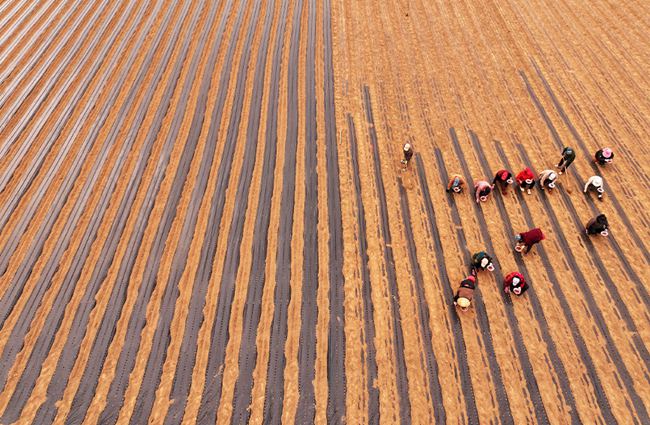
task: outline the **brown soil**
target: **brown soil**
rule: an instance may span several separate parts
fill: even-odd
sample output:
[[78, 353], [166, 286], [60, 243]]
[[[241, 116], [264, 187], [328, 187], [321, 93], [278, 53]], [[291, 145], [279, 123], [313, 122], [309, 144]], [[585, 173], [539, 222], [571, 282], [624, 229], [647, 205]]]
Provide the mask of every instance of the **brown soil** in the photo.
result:
[[[650, 419], [650, 319], [648, 294], [650, 169], [642, 159], [650, 152], [650, 93], [649, 5], [634, 1], [443, 1], [297, 0], [157, 1], [144, 8], [137, 0], [81, 2], [0, 2], [0, 71], [0, 355], [0, 423], [411, 423], [647, 423]], [[472, 194], [450, 196], [443, 191], [447, 174], [490, 180], [499, 168], [553, 169], [566, 145], [574, 147], [578, 156], [553, 193], [494, 193], [486, 204], [475, 205]], [[498, 269], [481, 274], [473, 309], [461, 314], [450, 300], [467, 271], [472, 252], [490, 250]], [[542, 227], [547, 239], [525, 256], [513, 252], [513, 234], [532, 227]], [[514, 269], [525, 274], [532, 288], [522, 298], [503, 295], [500, 279]], [[610, 221], [611, 237], [586, 237], [582, 225], [601, 211]], [[583, 182], [596, 172], [604, 177], [606, 192], [603, 202], [582, 194]], [[605, 168], [591, 164], [591, 155], [602, 146], [611, 146], [617, 158]], [[401, 171], [402, 144], [409, 141], [417, 152], [406, 171]]]

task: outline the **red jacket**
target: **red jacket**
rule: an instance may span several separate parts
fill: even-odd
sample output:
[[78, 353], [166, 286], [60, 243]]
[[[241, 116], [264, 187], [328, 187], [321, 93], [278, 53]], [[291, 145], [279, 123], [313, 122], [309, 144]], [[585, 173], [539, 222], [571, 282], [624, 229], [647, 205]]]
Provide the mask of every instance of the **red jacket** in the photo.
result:
[[521, 242], [528, 246], [531, 246], [545, 239], [545, 236], [539, 227], [526, 232], [520, 233], [521, 238]]
[[500, 180], [505, 181], [511, 177], [511, 173], [507, 170], [503, 169], [496, 172], [495, 178], [495, 180], [497, 176]]
[[519, 173], [516, 177], [517, 182], [520, 184], [526, 180], [529, 179], [534, 181], [535, 180], [535, 176], [530, 168], [527, 167]]
[[[511, 272], [505, 277], [503, 285], [504, 291], [507, 290], [511, 291], [515, 293], [515, 295], [521, 295], [528, 289], [528, 285], [523, 275], [518, 272]], [[513, 285], [513, 277], [518, 277], [520, 281], [518, 285], [516, 286]], [[519, 288], [518, 293], [514, 291], [515, 288]]]

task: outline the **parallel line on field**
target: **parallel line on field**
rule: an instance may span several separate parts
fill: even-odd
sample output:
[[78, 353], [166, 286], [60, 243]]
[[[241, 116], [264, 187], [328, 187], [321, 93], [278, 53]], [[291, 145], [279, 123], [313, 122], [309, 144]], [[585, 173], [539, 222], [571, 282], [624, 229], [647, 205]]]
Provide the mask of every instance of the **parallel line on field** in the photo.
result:
[[[47, 218], [40, 226], [31, 244], [27, 255], [23, 260], [11, 280], [11, 285], [3, 295], [0, 304], [0, 326], [3, 326], [5, 322], [23, 291], [26, 283], [30, 276], [34, 265], [40, 256], [52, 229], [66, 202], [83, 165], [77, 156], [57, 194], [48, 211]], [[38, 205], [51, 182], [43, 182], [38, 191], [32, 198], [26, 212], [22, 214], [21, 221], [14, 228], [9, 239], [0, 253], [0, 276], [5, 274], [10, 260], [15, 251], [26, 228], [30, 223]], [[102, 146], [102, 153], [98, 160], [105, 157], [111, 145], [105, 142]], [[85, 153], [95, 144], [96, 137], [87, 139]], [[39, 287], [39, 291], [44, 292], [52, 281], [45, 279], [46, 284]], [[4, 386], [3, 372], [0, 370], [0, 386]], [[95, 126], [93, 135], [96, 136], [100, 126]], [[90, 192], [90, 188], [85, 192], [87, 201]], [[7, 365], [1, 359], [0, 364]], [[96, 171], [95, 178], [100, 174]], [[37, 304], [29, 307], [36, 308]]]
[[[556, 146], [562, 148], [563, 144], [561, 139], [556, 129], [547, 113], [533, 89], [525, 73], [520, 70], [519, 73], [536, 108], [545, 122], [551, 133]], [[615, 194], [610, 192], [609, 196], [612, 200], [613, 204], [634, 240], [636, 244], [643, 253], [647, 262], [650, 262], [650, 253], [634, 228], [619, 202]], [[588, 151], [582, 139], [574, 135], [576, 139], [587, 158], [591, 158], [591, 155]], [[594, 169], [598, 171], [594, 164]]]
[[[0, 228], [5, 226], [10, 217], [41, 171], [42, 167], [66, 126], [70, 124], [70, 119], [83, 96], [96, 76], [119, 32], [113, 31], [108, 42], [103, 44], [93, 64], [88, 62], [96, 50], [102, 33], [110, 23], [112, 19], [108, 19], [90, 42], [82, 60], [77, 65], [77, 69], [84, 69], [85, 78], [78, 85], [69, 102], [64, 105], [64, 109], [57, 114], [57, 120], [53, 128], [50, 128], [46, 137], [37, 152], [33, 154], [33, 159], [27, 167], [27, 171], [20, 179], [0, 211]], [[68, 137], [57, 153], [50, 168], [43, 178], [44, 184], [49, 184], [54, 175], [60, 168], [63, 159], [74, 145], [72, 137]], [[74, 71], [63, 84], [62, 83], [48, 114], [57, 107], [62, 97], [70, 90], [71, 86], [76, 79]], [[12, 174], [19, 165], [19, 160], [13, 160], [0, 178], [0, 192], [7, 189], [6, 185], [12, 177]], [[36, 140], [47, 121], [47, 117], [38, 117], [29, 134], [25, 136], [27, 140]], [[91, 96], [77, 115], [84, 118], [100, 96], [101, 90], [94, 90]], [[100, 74], [100, 81], [106, 81], [117, 59], [113, 59], [107, 70]], [[33, 195], [30, 199], [30, 205], [35, 206]], [[24, 218], [27, 214], [23, 214], [22, 224], [27, 223]], [[115, 23], [113, 27], [121, 27], [121, 23]], [[39, 199], [45, 193], [39, 190]], [[109, 16], [115, 16], [114, 10]], [[28, 143], [24, 146], [29, 149]], [[79, 121], [75, 124], [77, 128]], [[126, 34], [131, 33], [133, 29]]]
[[[29, 14], [39, 3], [26, 0], [19, 1], [5, 1], [0, 7], [0, 32], [2, 32], [3, 38], [0, 44], [4, 43], [4, 39], [11, 34], [5, 33], [5, 27], [13, 18], [15, 22], [21, 19], [15, 16], [21, 13], [21, 9], [27, 4], [32, 8], [27, 10], [22, 9], [22, 16]], [[12, 7], [7, 10], [8, 6]]]
[[[0, 85], [6, 85], [9, 80], [13, 78], [23, 79], [38, 61], [38, 60], [66, 26], [70, 21], [71, 16], [79, 10], [76, 4], [71, 4], [66, 14], [60, 13], [65, 2], [59, 2], [57, 7], [43, 19], [44, 22], [34, 22], [24, 28], [22, 34], [12, 37], [13, 41], [10, 45], [12, 49], [17, 45], [21, 48], [11, 51], [3, 53], [0, 49]], [[11, 96], [11, 92], [2, 92], [0, 98], [5, 99]], [[27, 61], [27, 65], [22, 66], [17, 70], [18, 65], [23, 61]], [[4, 47], [3, 40], [0, 39], [0, 46]], [[28, 35], [30, 36], [29, 40], [22, 40]], [[50, 28], [56, 23], [55, 29]]]
[[372, 298], [372, 286], [369, 267], [368, 245], [366, 231], [365, 209], [363, 203], [358, 154], [356, 130], [352, 116], [347, 114], [349, 135], [350, 151], [356, 200], [356, 214], [358, 230], [357, 241], [362, 263], [361, 269], [362, 287], [361, 291], [364, 315], [364, 334], [365, 356], [363, 363], [367, 369], [367, 380], [366, 387], [368, 399], [368, 423], [373, 424], [380, 424], [379, 390], [375, 385], [377, 378], [377, 362], [376, 358], [374, 308]]
[[283, 0], [276, 32], [268, 98], [263, 171], [262, 170], [261, 183], [252, 246], [252, 258], [246, 298], [246, 303], [244, 307], [241, 343], [238, 359], [239, 365], [239, 374], [235, 386], [233, 404], [232, 424], [248, 423], [251, 413], [249, 407], [252, 401], [253, 374], [257, 360], [258, 349], [256, 345], [257, 335], [261, 312], [263, 289], [267, 283], [266, 268], [266, 263], [268, 248], [268, 238], [277, 154], [277, 143], [278, 131], [277, 126], [281, 63], [284, 46], [283, 42], [287, 21], [287, 17], [289, 6], [289, 0]]
[[[612, 360], [625, 387], [637, 413], [641, 418], [643, 423], [650, 421], [645, 407], [642, 400], [634, 388], [634, 381], [623, 361], [610, 333], [609, 328], [600, 310], [588, 285], [579, 285], [584, 295], [592, 315], [597, 325], [606, 341], [606, 348]], [[582, 271], [576, 262], [575, 258], [571, 253], [571, 248], [563, 232], [557, 231], [558, 240], [564, 251], [565, 257], [570, 265], [570, 269], [574, 275], [577, 282], [587, 282]], [[551, 204], [546, 196], [540, 196], [549, 217], [553, 222], [557, 230], [561, 229], [558, 219]], [[643, 344], [639, 337], [635, 325], [627, 323], [630, 331], [637, 333], [631, 337], [636, 347], [640, 350], [640, 346], [644, 348]], [[520, 143], [516, 145], [524, 162], [528, 164], [532, 164], [525, 149]], [[644, 349], [641, 354], [646, 364], [650, 364], [646, 356], [647, 350]], [[578, 232], [582, 232], [583, 226], [579, 221], [575, 223]], [[605, 279], [600, 269], [602, 279]]]
[[[149, 180], [149, 185], [120, 265], [104, 317], [94, 339], [90, 355], [74, 398], [70, 412], [80, 412], [79, 416], [84, 417], [93, 397], [93, 390], [97, 385], [109, 348], [112, 342], [125, 300], [130, 279], [145, 231], [157, 197], [166, 174], [172, 151], [177, 139], [189, 100], [190, 91], [196, 79], [196, 71], [203, 56], [203, 50], [199, 48], [195, 52], [179, 98], [179, 103], [175, 107], [175, 113], [161, 154], [156, 165], [154, 174]], [[194, 153], [206, 105], [211, 78], [211, 74], [207, 71], [203, 76], [201, 88], [197, 102], [197, 106], [190, 129], [190, 135], [194, 134], [194, 138], [188, 136], [180, 158], [180, 163], [175, 175], [176, 184], [172, 184], [171, 196], [178, 196], [179, 186], [184, 180], [188, 172]], [[213, 69], [222, 40], [220, 35], [209, 54], [207, 69]], [[218, 34], [222, 35], [224, 26], [229, 14], [229, 8], [222, 15]], [[211, 24], [207, 25], [200, 38], [199, 45], [204, 47]], [[97, 276], [98, 281], [104, 280], [107, 269]], [[214, 19], [212, 15], [210, 22]]]
[[418, 313], [420, 324], [421, 338], [423, 342], [425, 362], [427, 369], [427, 375], [432, 405], [434, 409], [436, 423], [441, 424], [446, 423], [446, 413], [443, 401], [442, 389], [438, 375], [439, 367], [432, 344], [433, 336], [430, 325], [430, 313], [424, 291], [423, 274], [417, 258], [417, 249], [415, 245], [407, 194], [400, 178], [399, 182], [400, 204], [404, 225], [411, 269], [415, 282], [416, 295], [418, 299]]
[[395, 379], [399, 397], [400, 422], [409, 424], [411, 420], [411, 402], [408, 395], [408, 379], [406, 367], [406, 360], [404, 354], [404, 338], [401, 323], [401, 316], [394, 257], [392, 247], [392, 240], [389, 223], [385, 190], [381, 169], [377, 137], [372, 109], [372, 105], [368, 86], [363, 86], [363, 97], [366, 113], [367, 122], [373, 157], [374, 175], [379, 203], [379, 209], [381, 225], [380, 231], [383, 242], [383, 255], [390, 293], [391, 317], [395, 349], [396, 375]]
[[[15, 46], [19, 44], [27, 32], [33, 33], [36, 28], [40, 29], [39, 34], [43, 34], [56, 16], [56, 14], [66, 2], [60, 2], [58, 7], [47, 15], [45, 22], [38, 28], [37, 23], [41, 17], [47, 12], [53, 1], [49, 0], [48, 2], [40, 4], [37, 2], [30, 1], [32, 9], [26, 10], [21, 16], [16, 18], [14, 22], [0, 37], [0, 45], [3, 49], [0, 52], [3, 56], [3, 63], [5, 58], [11, 57], [7, 51], [11, 52]], [[39, 10], [29, 18], [27, 18], [37, 4], [41, 7]], [[0, 83], [4, 83], [6, 75], [0, 74], [3, 78], [0, 78]], [[14, 33], [21, 26], [24, 28], [15, 36]], [[24, 43], [21, 48], [29, 47], [29, 43]], [[10, 44], [6, 44], [9, 38], [13, 40]], [[23, 1], [24, 5], [28, 1]]]
[[[8, 140], [4, 141], [0, 148], [0, 158], [4, 158], [8, 150], [15, 141], [15, 134], [24, 128], [40, 107], [43, 100], [47, 98], [65, 69], [76, 55], [93, 23], [103, 11], [103, 7], [93, 9], [93, 3], [87, 2], [73, 23], [66, 26], [68, 29], [65, 35], [47, 57], [43, 58], [35, 55], [30, 58], [30, 62], [22, 67], [20, 75], [7, 85], [4, 96], [0, 94], [0, 105], [3, 109], [3, 114], [0, 118], [0, 131], [4, 130], [15, 114], [29, 96], [35, 95], [35, 99], [31, 99], [30, 104]], [[40, 61], [41, 65], [36, 70], [29, 81], [22, 85], [23, 77], [31, 73], [31, 68]], [[38, 87], [43, 77], [52, 67], [52, 76], [43, 87]], [[18, 94], [9, 107], [5, 105], [6, 101]], [[66, 48], [66, 44], [74, 37], [77, 36], [73, 45]], [[65, 51], [65, 55], [60, 61], [55, 59]], [[88, 19], [88, 13], [93, 13], [94, 19]], [[79, 28], [84, 24], [86, 29], [80, 32]], [[77, 13], [76, 6], [69, 11]], [[61, 22], [59, 26], [64, 26], [65, 22]], [[19, 93], [18, 88], [23, 88]], [[57, 37], [51, 36], [51, 40]], [[114, 7], [120, 5], [115, 3]]]
[[[319, 308], [317, 301], [320, 262], [318, 252], [319, 245], [318, 236], [318, 180], [317, 167], [318, 137], [316, 129], [317, 112], [316, 107], [315, 57], [316, 31], [316, 0], [309, 0], [307, 14], [306, 62], [304, 115], [305, 119], [304, 182], [305, 197], [303, 211], [303, 254], [302, 288], [298, 356], [298, 401], [295, 419], [296, 423], [310, 423], [314, 422], [316, 402], [313, 383], [315, 375], [316, 347], [316, 328]], [[337, 388], [342, 394], [345, 388]]]
[[[512, 414], [500, 367], [496, 359], [496, 355], [489, 322], [486, 312], [484, 308], [475, 308], [476, 316], [481, 332], [482, 339], [484, 343], [488, 358], [488, 365], [494, 384], [498, 406], [499, 414], [499, 418], [502, 423], [506, 423], [513, 424], [513, 419]], [[462, 226], [462, 222], [452, 194], [448, 194], [447, 199], [448, 206], [451, 213], [453, 222], [457, 230], [457, 236], [461, 246], [465, 248], [465, 258], [469, 261], [472, 254], [468, 251], [468, 246], [466, 237]], [[445, 164], [442, 152], [439, 148], [435, 148], [434, 153], [436, 157], [438, 172], [442, 187], [446, 187], [448, 180], [448, 173]], [[479, 287], [475, 297], [475, 301], [477, 305], [482, 304], [482, 299]]]
[[323, 104], [325, 123], [324, 131], [327, 175], [327, 194], [329, 239], [328, 243], [329, 255], [329, 280], [330, 318], [328, 336], [328, 394], [327, 417], [329, 422], [342, 421], [346, 416], [346, 405], [347, 383], [345, 365], [346, 344], [345, 325], [345, 278], [343, 274], [343, 232], [341, 203], [339, 158], [336, 134], [335, 94], [333, 62], [332, 17], [331, 0], [323, 0], [323, 39], [324, 77], [324, 100]]
[[[159, 134], [164, 116], [168, 113], [172, 94], [178, 83], [178, 79], [185, 57], [190, 38], [186, 37], [180, 51], [185, 52], [175, 64], [162, 97], [162, 102], [156, 113], [139, 154], [136, 164], [126, 187], [126, 191], [121, 200], [107, 237], [104, 241], [101, 252], [95, 265], [86, 290], [74, 316], [74, 320], [68, 332], [68, 337], [47, 390], [48, 398], [46, 402], [40, 406], [36, 416], [35, 422], [50, 423], [54, 420], [58, 410], [55, 403], [62, 397], [69, 381], [69, 377], [77, 358], [82, 340], [86, 337], [86, 330], [91, 312], [95, 307], [95, 298], [103, 282], [114, 259], [119, 240], [123, 235], [125, 225], [134, 203], [135, 197], [142, 183], [143, 176], [148, 164], [153, 146]], [[138, 15], [138, 20], [142, 15], [144, 8], [140, 8]], [[137, 19], [132, 25], [138, 24]], [[196, 22], [196, 16], [191, 22]], [[191, 24], [190, 29], [195, 25]]]
[[[502, 297], [506, 305], [504, 309], [511, 325], [509, 327], [512, 334], [520, 363], [526, 380], [526, 384], [534, 407], [537, 420], [544, 423], [548, 423], [548, 419], [539, 388], [522, 335], [518, 319], [511, 307], [512, 303], [510, 295], [501, 292]], [[476, 217], [480, 224], [480, 230], [488, 251], [494, 255], [496, 252], [494, 248], [485, 217], [480, 206], [474, 202], [471, 202]], [[473, 181], [470, 170], [455, 131], [452, 127], [450, 133], [454, 149], [465, 175], [468, 185], [472, 185]], [[503, 275], [498, 267], [494, 272], [497, 282], [503, 282]]]
[[[221, 279], [217, 304], [216, 321], [213, 325], [208, 357], [208, 364], [205, 373], [206, 379], [197, 418], [198, 422], [215, 423], [221, 399], [224, 361], [229, 340], [229, 327], [234, 289], [240, 258], [240, 247], [247, 208], [249, 191], [256, 158], [259, 122], [265, 67], [268, 40], [273, 11], [270, 1], [267, 5], [262, 40], [255, 72], [257, 83], [252, 94], [246, 140], [235, 200], [235, 207], [231, 222]], [[207, 252], [207, 264], [211, 266], [214, 261], [228, 188], [236, 143], [239, 137], [240, 122], [251, 52], [251, 44], [256, 31], [255, 27], [262, 5], [262, 1], [255, 1], [247, 32], [243, 45], [244, 52], [240, 61], [233, 105], [221, 160], [217, 173], [217, 184], [211, 198], [211, 207], [207, 227], [207, 232], [202, 249], [202, 254]], [[208, 282], [209, 276], [199, 281]], [[217, 328], [221, 332], [217, 336]]]
[[429, 225], [429, 230], [434, 242], [434, 248], [438, 273], [445, 298], [449, 302], [447, 310], [451, 325], [457, 359], [463, 397], [465, 401], [467, 418], [468, 423], [479, 423], [479, 417], [470, 372], [462, 322], [451, 303], [454, 295], [452, 288], [449, 284], [451, 281], [449, 277], [444, 256], [444, 250], [437, 224], [436, 213], [433, 204], [422, 159], [419, 153], [416, 153], [415, 158], [419, 182]]
[[[567, 296], [563, 290], [552, 265], [549, 257], [542, 245], [538, 243], [537, 249], [550, 281], [554, 292], [569, 326], [573, 340], [580, 354], [582, 362], [587, 370], [589, 377], [593, 386], [597, 402], [606, 423], [616, 423], [606, 393], [598, 375], [597, 369], [589, 352], [584, 338], [579, 331], [577, 323], [567, 300]], [[529, 228], [534, 228], [535, 225], [532, 213], [526, 202], [523, 202], [521, 193], [516, 191], [520, 198], [519, 204], [522, 209], [527, 224]], [[495, 146], [500, 158], [502, 158], [506, 167], [511, 170], [512, 167], [505, 152], [499, 142], [495, 142]], [[524, 270], [523, 261], [519, 258], [517, 258], [518, 265]], [[555, 228], [555, 232], [561, 232], [561, 229]], [[534, 290], [532, 284], [529, 291]], [[527, 272], [525, 276], [531, 276]], [[564, 379], [560, 376], [560, 382]], [[519, 265], [520, 260], [522, 265]]]
[[[194, 116], [186, 144], [187, 150], [184, 150], [181, 162], [173, 181], [172, 190], [166, 201], [162, 217], [155, 234], [154, 242], [147, 257], [145, 270], [134, 309], [129, 321], [125, 342], [116, 365], [114, 378], [111, 384], [106, 404], [100, 416], [100, 423], [115, 423], [123, 406], [130, 375], [133, 370], [142, 339], [142, 331], [147, 323], [146, 312], [154, 289], [158, 283], [158, 275], [162, 258], [172, 226], [176, 216], [183, 189], [187, 181], [191, 164], [195, 154], [204, 119], [206, 103], [199, 103]], [[226, 85], [220, 85], [215, 112], [211, 125], [216, 127], [220, 125], [229, 79]], [[206, 147], [204, 153], [204, 159], [212, 160], [218, 139], [215, 129], [208, 134]], [[228, 65], [223, 68], [222, 75], [229, 75], [236, 45], [233, 41], [229, 47], [226, 61]], [[236, 21], [231, 39], [236, 42], [244, 15], [243, 3]], [[207, 96], [211, 73], [206, 71], [204, 79], [209, 81], [201, 88], [206, 90], [202, 95]], [[203, 186], [201, 182], [197, 182], [197, 192]], [[182, 267], [178, 267], [174, 272], [182, 273]], [[165, 282], [165, 288], [170, 288], [169, 283]]]
[[285, 345], [288, 331], [287, 327], [288, 307], [291, 296], [291, 266], [293, 229], [296, 180], [296, 168], [299, 116], [298, 79], [298, 67], [303, 0], [297, 0], [294, 6], [290, 44], [287, 81], [287, 120], [283, 175], [283, 182], [278, 233], [275, 280], [274, 303], [274, 310], [271, 328], [263, 416], [264, 423], [276, 424], [281, 422], [284, 394]]
[[[556, 369], [555, 374], [559, 380], [564, 400], [568, 405], [569, 413], [571, 417], [571, 421], [575, 424], [580, 422], [574, 396], [569, 383], [564, 365], [557, 352], [557, 348], [549, 332], [548, 322], [536, 293], [534, 287], [530, 281], [530, 275], [521, 255], [514, 255], [519, 271], [525, 275], [529, 281], [528, 297], [540, 330], [554, 369]], [[514, 234], [516, 233], [506, 209], [503, 197], [496, 194], [499, 190], [495, 190], [494, 196], [501, 218], [505, 234]], [[487, 177], [494, 175], [476, 134], [470, 130], [470, 138], [484, 173]]]
[[[12, 421], [17, 420], [34, 386], [44, 360], [50, 348], [62, 320], [65, 309], [72, 295], [84, 264], [97, 235], [97, 231], [106, 212], [117, 183], [141, 125], [154, 93], [159, 79], [166, 67], [178, 34], [178, 30], [170, 42], [163, 58], [159, 64], [137, 111], [129, 132], [126, 136], [102, 191], [99, 203], [95, 207], [91, 218], [81, 239], [81, 243], [74, 255], [71, 266], [64, 278], [54, 302], [55, 308], [49, 312], [48, 317], [31, 354], [29, 361], [5, 412], [3, 418]], [[63, 254], [69, 245], [80, 218], [84, 211], [90, 195], [93, 191], [108, 155], [104, 155], [93, 167], [93, 174], [86, 182], [81, 191], [82, 195], [75, 204], [57, 245], [55, 252], [50, 256], [37, 284], [38, 287], [45, 287], [57, 271]], [[105, 142], [106, 146], [113, 146], [117, 139], [123, 120], [117, 120]], [[162, 36], [162, 31], [145, 62], [149, 65], [142, 69], [140, 76], [145, 77]], [[15, 347], [22, 346], [22, 337], [16, 336]], [[136, 86], [140, 92], [143, 80], [138, 79]], [[40, 304], [32, 302], [29, 307]], [[30, 319], [23, 323], [31, 323]], [[6, 347], [3, 356], [8, 351]]]

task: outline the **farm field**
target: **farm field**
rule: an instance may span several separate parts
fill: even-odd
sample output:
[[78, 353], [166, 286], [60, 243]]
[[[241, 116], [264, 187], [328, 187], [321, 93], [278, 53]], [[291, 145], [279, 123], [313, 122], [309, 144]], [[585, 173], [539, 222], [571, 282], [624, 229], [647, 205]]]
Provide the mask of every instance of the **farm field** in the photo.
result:
[[[650, 152], [650, 4], [639, 1], [517, 0], [496, 1], [246, 0], [58, 1], [0, 0], [0, 423], [202, 424], [211, 423], [650, 423], [650, 299], [645, 283], [650, 281], [650, 168], [644, 159]], [[554, 169], [563, 147], [572, 145], [578, 156], [553, 192], [495, 191], [486, 203], [475, 204], [473, 194], [449, 195], [445, 190], [449, 174], [492, 181], [497, 169]], [[467, 276], [471, 254], [485, 249], [495, 257], [495, 272], [482, 272], [471, 310], [458, 312], [451, 301], [460, 281]], [[514, 251], [514, 234], [539, 226], [547, 238], [525, 256]], [[532, 286], [521, 298], [502, 293], [503, 276], [518, 269]], [[586, 237], [583, 225], [601, 211], [612, 226], [609, 237]], [[606, 181], [604, 201], [583, 193], [584, 182], [597, 173]], [[615, 162], [602, 168], [591, 162], [594, 152], [605, 145], [615, 150]], [[416, 152], [406, 171], [402, 171], [402, 146], [408, 141]]]

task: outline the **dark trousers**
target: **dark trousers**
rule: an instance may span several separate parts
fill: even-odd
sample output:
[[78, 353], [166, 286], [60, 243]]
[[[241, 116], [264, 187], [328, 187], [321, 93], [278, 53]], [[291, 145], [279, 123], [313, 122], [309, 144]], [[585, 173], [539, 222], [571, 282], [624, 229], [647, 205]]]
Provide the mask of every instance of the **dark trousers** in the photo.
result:
[[558, 168], [559, 167], [561, 172], [565, 172], [568, 167], [573, 161], [573, 159], [568, 159], [563, 156], [558, 164]]

